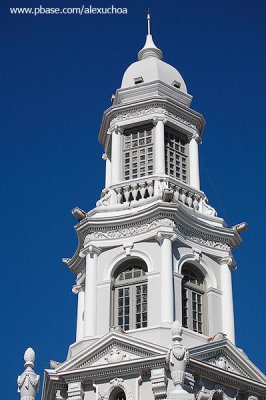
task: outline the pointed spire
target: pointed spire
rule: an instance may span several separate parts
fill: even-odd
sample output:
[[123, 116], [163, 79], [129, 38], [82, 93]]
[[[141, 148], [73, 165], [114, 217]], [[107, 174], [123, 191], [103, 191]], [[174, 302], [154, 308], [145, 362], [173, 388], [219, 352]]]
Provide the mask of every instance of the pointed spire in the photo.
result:
[[153, 39], [151, 33], [151, 14], [150, 10], [148, 10], [147, 15], [147, 30], [148, 32], [146, 38], [146, 42], [143, 48], [139, 51], [138, 56], [138, 60], [142, 60], [149, 57], [154, 57], [159, 59], [163, 59], [163, 54], [161, 50], [157, 48], [153, 41]]

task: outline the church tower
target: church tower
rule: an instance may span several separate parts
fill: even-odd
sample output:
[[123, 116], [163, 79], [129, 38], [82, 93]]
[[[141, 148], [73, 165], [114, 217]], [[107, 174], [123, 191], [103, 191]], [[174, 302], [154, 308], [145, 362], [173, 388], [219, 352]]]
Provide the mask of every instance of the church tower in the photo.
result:
[[206, 400], [211, 398], [244, 400], [262, 398], [266, 388], [265, 377], [235, 345], [234, 319], [231, 274], [236, 267], [231, 250], [241, 242], [239, 233], [245, 224], [229, 227], [208, 203], [207, 197], [200, 187], [198, 150], [205, 123], [203, 116], [191, 107], [192, 98], [180, 73], [172, 66], [163, 61], [163, 52], [154, 44], [150, 29], [150, 15], [148, 15], [148, 32], [145, 45], [138, 53], [138, 60], [128, 67], [123, 76], [121, 86], [112, 98], [112, 105], [104, 112], [99, 135], [99, 140], [104, 150], [103, 158], [106, 165], [105, 186], [95, 208], [88, 213], [76, 207], [72, 212], [78, 219], [77, 225], [78, 247], [72, 259], [62, 259], [77, 278], [73, 290], [78, 297], [76, 339], [70, 346], [66, 361], [62, 363], [51, 362], [51, 369], [45, 370], [42, 400], [83, 400], [104, 399], [117, 400], [190, 399]]

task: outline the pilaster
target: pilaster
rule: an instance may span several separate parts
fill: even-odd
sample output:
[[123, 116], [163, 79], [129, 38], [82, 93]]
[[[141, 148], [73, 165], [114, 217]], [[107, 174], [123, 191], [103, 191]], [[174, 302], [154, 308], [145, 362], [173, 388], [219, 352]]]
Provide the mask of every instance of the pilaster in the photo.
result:
[[84, 318], [84, 336], [95, 336], [97, 328], [97, 289], [96, 285], [97, 281], [97, 270], [98, 256], [101, 250], [95, 246], [89, 245], [82, 251], [86, 256], [86, 265], [85, 288], [85, 295]]
[[77, 314], [77, 318], [76, 337], [76, 341], [80, 340], [83, 336], [84, 326], [84, 312], [85, 292], [85, 287], [84, 283], [79, 285], [74, 285], [72, 289], [72, 292], [78, 295]]
[[232, 283], [231, 269], [234, 264], [234, 260], [230, 256], [226, 258], [222, 259], [220, 264], [221, 270], [221, 278], [222, 300], [222, 319], [223, 331], [227, 336], [230, 341], [235, 344], [234, 312], [233, 303]]
[[110, 131], [112, 138], [112, 143], [111, 147], [112, 151], [111, 162], [111, 180], [112, 184], [116, 184], [120, 182], [121, 178], [121, 135], [123, 132], [123, 128], [117, 125], [115, 125]]
[[161, 323], [173, 323], [174, 319], [174, 302], [173, 279], [173, 265], [172, 242], [176, 239], [176, 235], [171, 231], [159, 231], [156, 238], [160, 244], [161, 250], [161, 265], [160, 269], [161, 277]]
[[68, 395], [67, 400], [82, 400], [84, 399], [84, 395], [83, 386], [82, 382], [70, 382], [72, 383], [68, 383], [68, 388], [67, 393]]
[[152, 385], [152, 391], [155, 399], [157, 400], [166, 398], [167, 394], [167, 378], [165, 368], [157, 368], [151, 370], [151, 378], [150, 378]]
[[199, 165], [198, 145], [200, 138], [198, 134], [194, 134], [190, 140], [189, 145], [189, 171], [190, 179], [189, 183], [190, 185], [198, 190], [200, 190], [200, 186]]
[[167, 119], [162, 117], [154, 117], [153, 119], [153, 123], [155, 127], [154, 132], [154, 152], [155, 168], [154, 173], [158, 175], [164, 175], [165, 173], [165, 151], [164, 130], [164, 126], [167, 121]]

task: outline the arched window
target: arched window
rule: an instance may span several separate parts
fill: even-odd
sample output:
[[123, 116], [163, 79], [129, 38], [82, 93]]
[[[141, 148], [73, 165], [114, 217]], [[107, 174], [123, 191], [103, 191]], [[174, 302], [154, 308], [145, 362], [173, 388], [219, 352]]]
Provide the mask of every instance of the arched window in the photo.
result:
[[202, 334], [205, 328], [204, 325], [204, 297], [205, 289], [204, 278], [203, 274], [199, 271], [192, 265], [186, 265], [182, 269], [183, 278], [182, 283], [182, 312], [183, 326], [194, 331]]
[[114, 389], [111, 394], [109, 400], [126, 400], [126, 396], [124, 391], [120, 388], [116, 388], [118, 389]]
[[117, 270], [114, 276], [113, 297], [113, 324], [120, 327], [124, 330], [126, 330], [147, 327], [147, 279], [146, 274], [147, 268], [146, 264], [142, 260], [136, 259], [122, 264]]

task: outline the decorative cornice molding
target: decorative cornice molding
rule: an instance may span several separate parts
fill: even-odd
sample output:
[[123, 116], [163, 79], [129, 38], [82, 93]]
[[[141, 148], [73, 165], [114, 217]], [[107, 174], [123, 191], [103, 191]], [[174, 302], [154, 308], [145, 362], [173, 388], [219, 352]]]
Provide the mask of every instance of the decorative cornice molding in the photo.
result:
[[94, 240], [113, 239], [128, 237], [143, 233], [159, 227], [175, 227], [175, 223], [171, 219], [167, 218], [159, 218], [152, 220], [147, 220], [142, 224], [134, 224], [131, 226], [124, 225], [124, 227], [120, 227], [117, 229], [111, 230], [107, 230], [95, 231], [86, 235], [85, 244], [89, 242]]
[[127, 110], [124, 109], [113, 112], [113, 117], [111, 121], [110, 126], [112, 126], [118, 122], [129, 120], [134, 118], [138, 118], [144, 116], [151, 116], [157, 114], [163, 114], [165, 118], [170, 118], [194, 130], [201, 131], [201, 125], [199, 121], [191, 116], [180, 110], [177, 111], [174, 107], [167, 105], [163, 102], [158, 101], [149, 104], [136, 106]]
[[[87, 232], [84, 243], [85, 247], [89, 242], [97, 240], [114, 239], [119, 239], [133, 236], [148, 232], [156, 228], [162, 227], [175, 228], [177, 233], [179, 233], [186, 239], [204, 246], [215, 249], [227, 251], [230, 251], [232, 246], [230, 238], [218, 237], [209, 233], [198, 230], [178, 221], [175, 216], [170, 214], [166, 215], [161, 214], [154, 217], [149, 218], [143, 221], [143, 223], [129, 223], [118, 226], [115, 226], [112, 230], [108, 226], [105, 230], [103, 227], [97, 228], [95, 227], [93, 232]], [[172, 235], [176, 232], [172, 231]]]
[[192, 228], [184, 224], [178, 223], [177, 221], [176, 226], [179, 232], [185, 236], [187, 238], [195, 242], [204, 246], [215, 248], [221, 250], [223, 250], [230, 251], [231, 249], [229, 240], [221, 237], [219, 238], [215, 236]]

